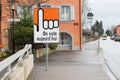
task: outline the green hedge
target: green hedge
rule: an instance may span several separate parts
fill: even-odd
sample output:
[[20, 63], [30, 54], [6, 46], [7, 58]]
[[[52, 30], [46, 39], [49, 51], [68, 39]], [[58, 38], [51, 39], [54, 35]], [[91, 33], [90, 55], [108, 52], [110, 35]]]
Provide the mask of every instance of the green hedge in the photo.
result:
[[57, 44], [55, 43], [51, 43], [47, 46], [51, 49], [49, 50], [55, 50], [57, 48]]

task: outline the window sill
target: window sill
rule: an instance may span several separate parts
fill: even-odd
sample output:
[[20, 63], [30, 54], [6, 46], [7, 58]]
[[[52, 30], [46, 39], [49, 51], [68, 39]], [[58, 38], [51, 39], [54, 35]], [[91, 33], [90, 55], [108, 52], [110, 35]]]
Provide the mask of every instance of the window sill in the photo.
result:
[[72, 22], [74, 20], [58, 20], [61, 22]]

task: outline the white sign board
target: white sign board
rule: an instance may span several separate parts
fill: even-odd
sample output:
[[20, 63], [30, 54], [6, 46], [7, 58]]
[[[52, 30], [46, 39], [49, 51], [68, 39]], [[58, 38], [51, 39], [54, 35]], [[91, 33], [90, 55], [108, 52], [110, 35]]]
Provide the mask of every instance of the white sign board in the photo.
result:
[[15, 18], [15, 19], [10, 18], [6, 20], [9, 22], [14, 22], [12, 21], [16, 22], [19, 22], [21, 20], [19, 18]]
[[[34, 13], [34, 43], [58, 43], [59, 41], [59, 23], [58, 19], [59, 18], [56, 18], [56, 15], [55, 16], [55, 18], [54, 19], [54, 14], [55, 14], [57, 14], [60, 13], [58, 11], [60, 10], [57, 8], [51, 8], [41, 9], [35, 8]], [[47, 13], [49, 12], [53, 14], [52, 17], [48, 15], [52, 15]], [[60, 17], [58, 16], [57, 16], [57, 17]], [[54, 11], [56, 12], [53, 12]]]

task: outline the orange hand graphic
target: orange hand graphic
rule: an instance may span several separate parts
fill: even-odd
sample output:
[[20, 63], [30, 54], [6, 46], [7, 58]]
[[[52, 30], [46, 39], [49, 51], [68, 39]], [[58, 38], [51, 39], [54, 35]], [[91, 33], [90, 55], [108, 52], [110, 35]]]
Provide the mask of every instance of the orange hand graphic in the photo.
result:
[[58, 43], [59, 41], [59, 9], [57, 8], [45, 8], [41, 9], [40, 7], [40, 9], [36, 8], [34, 10], [34, 42], [37, 43]]
[[49, 19], [44, 19], [44, 10], [40, 8], [38, 11], [38, 21], [37, 19], [38, 22], [36, 23], [39, 23], [34, 25], [34, 29], [38, 31], [39, 33], [39, 29], [43, 28], [44, 30], [51, 29], [49, 30], [56, 28], [60, 27], [59, 26], [59, 21], [57, 19], [53, 20], [52, 19], [48, 20]]

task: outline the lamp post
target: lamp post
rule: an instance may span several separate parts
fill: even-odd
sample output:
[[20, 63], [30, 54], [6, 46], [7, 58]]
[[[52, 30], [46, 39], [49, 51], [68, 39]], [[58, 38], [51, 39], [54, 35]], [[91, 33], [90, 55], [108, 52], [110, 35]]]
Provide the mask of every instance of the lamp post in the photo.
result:
[[[90, 11], [87, 15], [87, 17], [90, 22], [90, 27], [92, 27], [92, 22], [94, 14]], [[93, 36], [91, 34], [93, 33], [92, 30], [90, 36]]]
[[12, 46], [11, 45], [12, 50], [12, 54], [15, 53], [15, 45], [14, 32], [14, 16], [15, 6], [14, 2], [15, 4], [15, 0], [11, 0], [11, 4], [12, 4], [11, 8], [12, 12], [12, 18], [13, 20], [11, 26], [11, 44]]
[[92, 22], [94, 14], [91, 12], [90, 11], [87, 15], [87, 16], [90, 21], [90, 27], [92, 27]]
[[88, 19], [90, 22], [90, 27], [92, 27], [92, 22], [94, 14], [90, 11], [87, 15]]
[[[90, 21], [90, 27], [92, 27], [92, 22], [94, 14], [91, 12], [90, 11], [87, 15], [87, 16]], [[98, 40], [98, 54], [100, 51], [100, 40]], [[99, 35], [98, 31], [97, 33], [94, 34]]]

